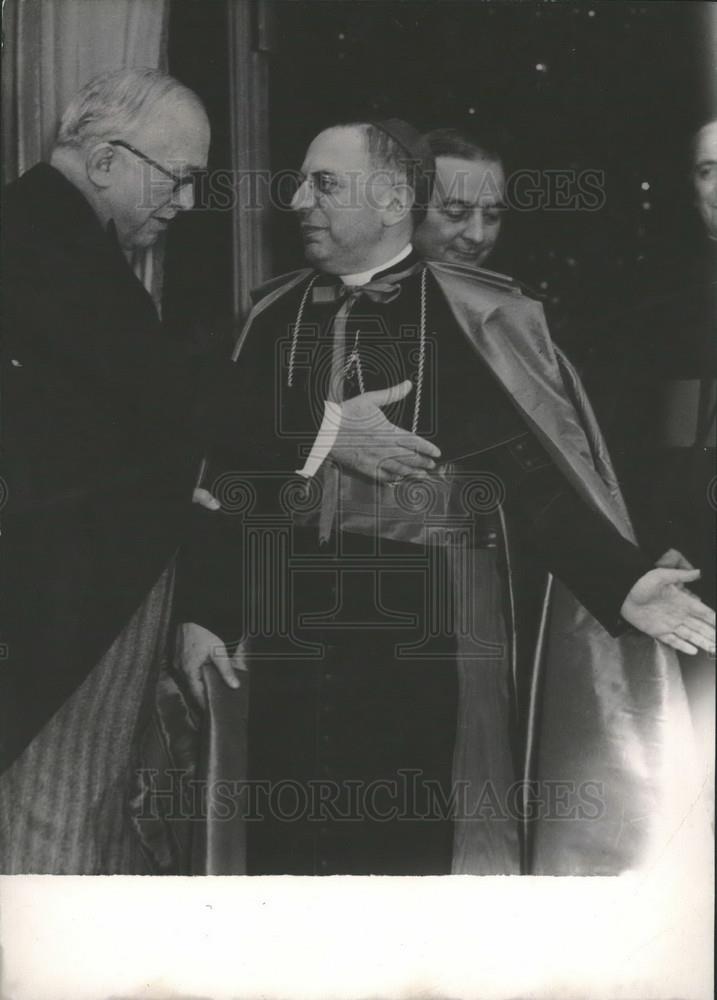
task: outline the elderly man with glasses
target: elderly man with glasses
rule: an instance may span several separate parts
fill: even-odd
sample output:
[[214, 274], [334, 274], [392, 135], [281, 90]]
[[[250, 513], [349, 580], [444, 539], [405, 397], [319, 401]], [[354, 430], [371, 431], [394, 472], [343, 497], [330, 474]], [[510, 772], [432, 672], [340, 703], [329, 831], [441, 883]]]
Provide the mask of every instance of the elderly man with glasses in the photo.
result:
[[179, 213], [193, 207], [193, 175], [206, 167], [210, 136], [208, 119], [198, 97], [173, 78], [152, 70], [132, 69], [99, 76], [79, 91], [62, 118], [49, 163], [39, 163], [7, 188], [4, 201], [3, 445], [2, 660], [0, 664], [0, 850], [0, 871], [82, 874], [141, 872], [142, 863], [123, 815], [130, 763], [154, 660], [161, 645], [171, 597], [171, 564], [191, 498], [196, 467], [212, 418], [202, 400], [218, 399], [221, 374], [232, 375], [232, 365], [213, 359], [211, 345], [187, 345], [163, 327], [151, 297], [129, 266], [133, 251], [151, 246]]

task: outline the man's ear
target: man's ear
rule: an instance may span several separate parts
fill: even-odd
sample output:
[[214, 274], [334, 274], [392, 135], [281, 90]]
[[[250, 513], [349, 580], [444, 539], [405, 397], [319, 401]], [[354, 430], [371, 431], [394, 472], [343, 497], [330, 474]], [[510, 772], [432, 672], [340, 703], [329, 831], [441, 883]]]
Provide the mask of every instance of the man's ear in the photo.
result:
[[97, 187], [106, 188], [112, 183], [112, 168], [116, 166], [116, 156], [114, 147], [107, 143], [98, 143], [89, 149], [85, 160], [86, 172], [89, 180]]
[[415, 195], [411, 187], [405, 183], [399, 183], [392, 185], [388, 202], [384, 211], [384, 218], [385, 224], [390, 226], [398, 224], [404, 221], [410, 214], [414, 204], [415, 199]]

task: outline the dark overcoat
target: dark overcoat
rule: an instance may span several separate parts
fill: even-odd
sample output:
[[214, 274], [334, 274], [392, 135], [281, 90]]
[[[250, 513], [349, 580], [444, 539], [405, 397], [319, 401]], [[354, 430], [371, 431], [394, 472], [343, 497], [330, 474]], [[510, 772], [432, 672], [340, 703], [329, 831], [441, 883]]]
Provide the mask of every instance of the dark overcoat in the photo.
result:
[[81, 193], [58, 170], [40, 163], [6, 189], [3, 203], [2, 432], [2, 658], [0, 662], [0, 762], [5, 768], [76, 687], [122, 629], [174, 555], [189, 506], [201, 434], [210, 425], [203, 380], [215, 383], [217, 369], [209, 344], [189, 344], [176, 339], [163, 327], [153, 302], [121, 252], [111, 226], [106, 231]]

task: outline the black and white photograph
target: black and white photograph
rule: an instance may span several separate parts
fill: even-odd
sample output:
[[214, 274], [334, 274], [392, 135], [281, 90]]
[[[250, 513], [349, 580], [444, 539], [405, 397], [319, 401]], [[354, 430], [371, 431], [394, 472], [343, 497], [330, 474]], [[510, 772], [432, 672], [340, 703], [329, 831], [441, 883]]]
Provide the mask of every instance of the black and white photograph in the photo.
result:
[[4, 0], [2, 11], [2, 291], [0, 483], [0, 994], [3, 1000], [393, 999], [702, 1000], [713, 995], [717, 314], [717, 3], [693, 0]]

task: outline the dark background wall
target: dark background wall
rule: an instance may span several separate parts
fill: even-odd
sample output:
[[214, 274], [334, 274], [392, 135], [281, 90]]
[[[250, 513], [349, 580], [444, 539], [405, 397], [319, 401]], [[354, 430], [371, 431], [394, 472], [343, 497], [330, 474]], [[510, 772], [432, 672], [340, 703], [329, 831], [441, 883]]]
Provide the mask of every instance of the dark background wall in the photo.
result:
[[[230, 321], [232, 309], [232, 244], [231, 219], [228, 212], [196, 211], [177, 219], [168, 235], [165, 263], [164, 317], [171, 323], [181, 328], [226, 326]], [[226, 0], [171, 0], [168, 32], [168, 70], [202, 97], [210, 119], [212, 134], [208, 167], [210, 171], [231, 166], [229, 116], [229, 83]]]
[[[689, 134], [710, 112], [710, 90], [715, 78], [708, 2], [673, 2], [457, 2], [453, 0], [277, 0], [270, 82], [272, 170], [298, 168], [308, 141], [324, 124], [355, 117], [400, 115], [425, 128], [447, 124], [487, 126], [504, 130], [510, 169], [591, 169], [605, 172], [605, 202], [599, 211], [563, 212], [546, 208], [508, 214], [501, 249], [489, 265], [517, 276], [543, 293], [553, 327], [581, 353], [580, 336], [630, 305], [658, 261], [680, 256], [680, 247], [692, 238], [687, 156]], [[225, 6], [223, 0], [173, 0], [170, 28], [170, 69], [205, 97], [214, 124], [213, 164], [228, 164], [228, 129]], [[229, 309], [229, 219], [215, 213], [198, 213], [184, 224], [196, 237], [181, 258], [169, 252], [168, 306], [185, 313], [202, 300], [207, 313]], [[299, 266], [302, 255], [289, 212], [276, 210], [271, 221], [275, 272]], [[183, 239], [177, 230], [173, 247]]]

